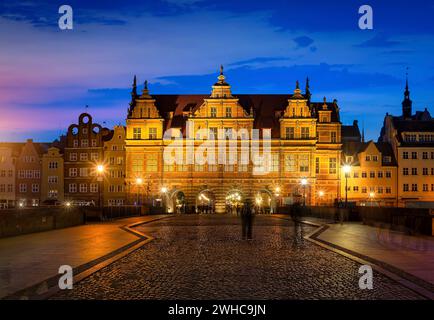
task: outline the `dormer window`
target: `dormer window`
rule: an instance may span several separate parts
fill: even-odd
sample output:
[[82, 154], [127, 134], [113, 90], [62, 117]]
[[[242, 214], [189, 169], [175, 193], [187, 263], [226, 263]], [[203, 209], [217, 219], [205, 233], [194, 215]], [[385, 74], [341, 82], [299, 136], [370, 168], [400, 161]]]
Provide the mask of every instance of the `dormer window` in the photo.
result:
[[383, 162], [386, 163], [391, 163], [392, 160], [390, 156], [384, 156], [383, 158]]
[[210, 112], [211, 113], [210, 117], [212, 118], [216, 118], [217, 116], [217, 108], [213, 107], [211, 107]]
[[154, 140], [157, 139], [157, 128], [149, 128], [149, 138], [150, 140]]
[[230, 107], [226, 107], [226, 116], [227, 118], [231, 118], [232, 116], [232, 108]]

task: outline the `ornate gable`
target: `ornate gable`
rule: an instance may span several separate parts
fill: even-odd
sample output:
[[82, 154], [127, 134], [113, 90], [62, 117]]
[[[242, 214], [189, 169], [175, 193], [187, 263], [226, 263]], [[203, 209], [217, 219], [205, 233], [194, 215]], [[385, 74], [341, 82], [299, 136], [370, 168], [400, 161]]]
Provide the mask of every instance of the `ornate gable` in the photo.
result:
[[131, 110], [130, 111], [129, 118], [136, 119], [160, 119], [162, 118], [158, 110], [155, 105], [155, 99], [153, 99], [149, 93], [148, 87], [148, 83], [149, 82], [145, 81], [144, 88], [141, 95], [134, 98], [134, 102]]

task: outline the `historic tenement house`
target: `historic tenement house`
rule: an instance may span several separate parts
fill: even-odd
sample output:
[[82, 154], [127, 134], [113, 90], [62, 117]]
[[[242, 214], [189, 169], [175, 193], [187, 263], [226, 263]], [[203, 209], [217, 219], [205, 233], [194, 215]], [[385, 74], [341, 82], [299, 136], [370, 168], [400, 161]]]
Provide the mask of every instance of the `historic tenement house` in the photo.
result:
[[39, 143], [35, 143], [29, 138], [26, 143], [22, 145], [20, 152], [15, 162], [16, 182], [15, 180], [16, 194], [16, 200], [19, 207], [39, 206], [41, 202], [41, 186], [42, 164], [42, 160], [43, 154], [48, 150], [48, 144]]
[[[254, 94], [233, 94], [222, 69], [217, 81], [212, 87], [211, 95], [151, 95], [146, 82], [142, 94], [138, 95], [135, 78], [132, 93], [132, 100], [128, 109], [126, 135], [126, 182], [130, 192], [155, 205], [166, 204], [169, 211], [189, 209], [199, 211], [224, 212], [248, 198], [261, 205], [264, 211], [274, 211], [277, 206], [302, 201], [308, 205], [333, 204], [340, 196], [341, 136], [341, 125], [337, 101], [312, 102], [308, 79], [303, 94], [297, 81], [293, 94], [268, 95]], [[252, 129], [259, 129], [261, 137], [271, 136], [271, 156], [267, 161], [268, 170], [258, 169], [253, 163], [242, 158], [242, 141], [252, 142]], [[192, 157], [191, 149], [197, 150], [209, 136], [226, 138], [228, 142], [223, 149], [227, 153], [216, 155], [225, 159], [216, 163], [188, 162]], [[183, 151], [183, 161], [174, 163], [163, 162], [163, 151], [173, 140], [163, 139], [163, 133], [170, 129], [172, 137], [183, 137], [182, 142], [178, 141], [175, 149]], [[235, 157], [236, 163], [222, 164], [231, 157]], [[235, 141], [231, 150], [229, 141]]]
[[41, 190], [41, 203], [49, 205], [52, 204], [62, 204], [64, 200], [64, 164], [63, 155], [60, 149], [55, 147], [50, 147], [47, 152], [43, 155], [42, 160], [42, 167]]
[[392, 146], [399, 168], [397, 185], [398, 191], [398, 202], [399, 206], [415, 207], [434, 207], [434, 120], [427, 109], [423, 111], [419, 111], [413, 114], [409, 88], [407, 79], [406, 88], [404, 94], [404, 99], [402, 103], [402, 116], [394, 116], [386, 114], [383, 127], [381, 131], [380, 141], [389, 142]]
[[90, 114], [84, 113], [79, 116], [78, 124], [72, 124], [68, 129], [65, 141], [64, 156], [64, 166], [65, 200], [78, 205], [98, 205], [103, 202], [103, 194], [102, 190], [106, 173], [107, 166], [104, 162], [103, 151], [104, 141], [111, 139], [114, 132], [93, 122]]
[[368, 142], [356, 141], [349, 141], [344, 143], [343, 148], [343, 163], [350, 166], [350, 172], [341, 174], [341, 194], [344, 199], [346, 191], [348, 202], [352, 202], [359, 206], [396, 206], [397, 188], [397, 165], [392, 147], [389, 143], [380, 142], [376, 143], [372, 141]]
[[15, 163], [16, 159], [22, 147], [18, 144], [8, 143], [1, 143], [0, 146], [0, 209], [4, 209], [11, 208], [15, 206], [16, 197], [15, 182]]
[[113, 133], [110, 139], [104, 142], [104, 165], [106, 166], [104, 176], [104, 205], [113, 206], [117, 206], [126, 204], [126, 198], [125, 171], [125, 127], [120, 125], [114, 127]]

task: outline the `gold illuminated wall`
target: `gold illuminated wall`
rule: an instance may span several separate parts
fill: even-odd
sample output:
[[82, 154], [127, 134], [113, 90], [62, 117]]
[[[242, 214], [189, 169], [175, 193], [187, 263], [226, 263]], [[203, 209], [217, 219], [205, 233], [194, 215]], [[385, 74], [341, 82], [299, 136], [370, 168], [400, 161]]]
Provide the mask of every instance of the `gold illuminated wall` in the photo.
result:
[[[357, 146], [362, 146], [362, 150], [354, 154], [344, 154], [344, 163], [350, 165], [350, 169], [347, 180], [347, 191], [348, 201], [356, 203], [359, 206], [397, 206], [397, 167], [394, 161], [394, 155], [390, 156], [382, 153], [373, 141], [366, 143], [358, 143]], [[346, 188], [345, 174], [341, 167], [341, 191], [343, 202], [345, 198], [345, 186]]]
[[[338, 119], [339, 111], [336, 103], [317, 103], [314, 109], [310, 103], [310, 96], [302, 94], [297, 83], [294, 94], [288, 97], [287, 106], [283, 113], [278, 116], [278, 126], [261, 129], [279, 130], [278, 139], [272, 134], [271, 145], [271, 171], [265, 174], [254, 174], [251, 161], [248, 166], [239, 164], [231, 165], [210, 164], [200, 165], [185, 164], [165, 165], [163, 159], [163, 150], [171, 142], [163, 140], [165, 117], [157, 108], [156, 101], [150, 94], [146, 84], [141, 96], [133, 92], [133, 99], [127, 120], [126, 137], [126, 181], [130, 199], [140, 198], [155, 203], [162, 200], [172, 211], [174, 200], [180, 192], [185, 195], [186, 203], [189, 207], [194, 207], [198, 202], [198, 196], [203, 192], [213, 197], [216, 212], [221, 213], [227, 210], [227, 197], [238, 192], [243, 200], [247, 198], [254, 200], [261, 197], [272, 212], [280, 205], [306, 201], [306, 205], [331, 205], [340, 195], [341, 137], [341, 124]], [[185, 110], [185, 121], [189, 123], [190, 135], [198, 139], [193, 142], [197, 148], [207, 137], [199, 136], [200, 131], [228, 130], [253, 129], [256, 118], [253, 109], [247, 110], [241, 106], [237, 97], [232, 95], [230, 86], [221, 72], [209, 98], [204, 99], [201, 105], [191, 110]], [[185, 125], [177, 128], [185, 137], [187, 129]], [[238, 138], [237, 146], [238, 154], [241, 150], [241, 142]], [[304, 178], [308, 182], [305, 187], [300, 183]], [[181, 147], [187, 151], [185, 139]]]

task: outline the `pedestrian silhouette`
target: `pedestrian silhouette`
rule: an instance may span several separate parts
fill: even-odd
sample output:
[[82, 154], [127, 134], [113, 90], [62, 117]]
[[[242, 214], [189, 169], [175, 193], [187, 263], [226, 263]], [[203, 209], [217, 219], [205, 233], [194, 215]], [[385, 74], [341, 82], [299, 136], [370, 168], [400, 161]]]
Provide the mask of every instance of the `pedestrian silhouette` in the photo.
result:
[[252, 236], [253, 232], [252, 227], [253, 229], [253, 223], [254, 215], [253, 208], [252, 204], [250, 200], [246, 200], [243, 207], [241, 212], [242, 232], [242, 239], [245, 240], [252, 240], [253, 238]]

